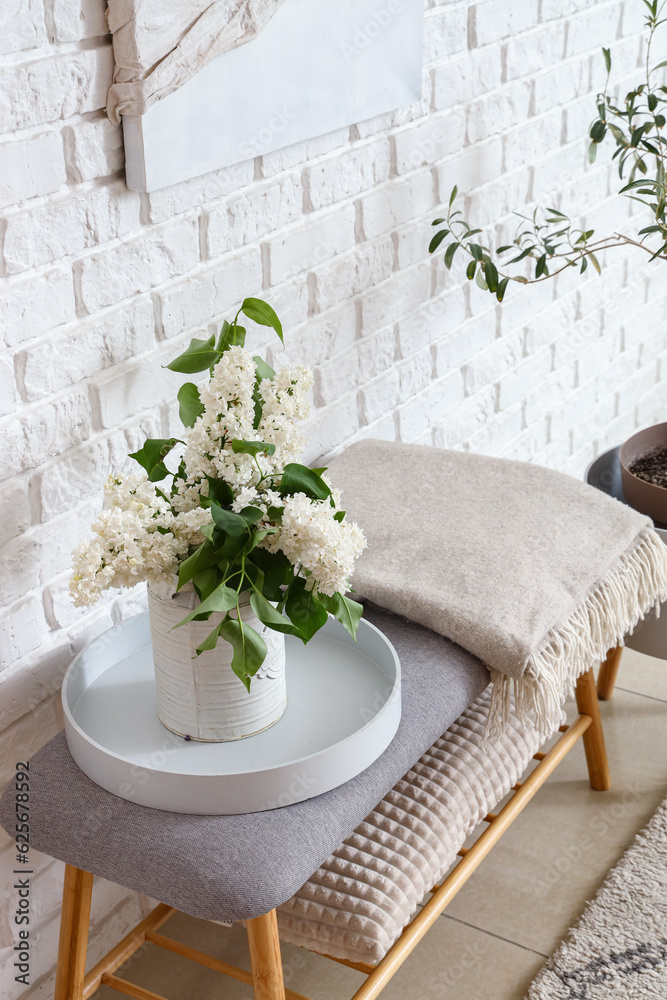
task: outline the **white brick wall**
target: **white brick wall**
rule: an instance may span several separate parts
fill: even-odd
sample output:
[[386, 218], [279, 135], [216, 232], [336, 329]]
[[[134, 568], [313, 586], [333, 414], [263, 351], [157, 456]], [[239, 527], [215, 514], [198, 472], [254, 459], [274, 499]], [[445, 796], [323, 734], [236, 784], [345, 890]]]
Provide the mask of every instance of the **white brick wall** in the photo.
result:
[[[276, 306], [287, 330], [284, 351], [257, 328], [252, 341], [274, 361], [301, 359], [316, 369], [309, 458], [323, 456], [355, 437], [373, 435], [474, 450], [542, 462], [579, 475], [592, 455], [643, 425], [665, 417], [667, 334], [664, 268], [622, 253], [610, 258], [601, 278], [568, 275], [530, 290], [511, 288], [502, 307], [465, 281], [460, 260], [449, 274], [427, 254], [431, 220], [457, 182], [469, 212], [504, 238], [513, 222], [507, 215], [535, 198], [583, 213], [602, 229], [626, 225], [629, 204], [617, 197], [606, 159], [586, 168], [586, 131], [603, 77], [599, 47], [610, 44], [616, 69], [627, 68], [623, 84], [634, 82], [642, 56], [639, 0], [432, 0], [426, 2], [424, 92], [418, 104], [147, 196], [129, 192], [124, 186], [122, 135], [102, 111], [113, 68], [102, 0], [12, 0], [0, 17], [0, 372], [0, 772], [4, 783], [14, 763], [42, 745], [61, 725], [56, 698], [71, 655], [101, 631], [140, 609], [141, 597], [130, 593], [85, 614], [70, 607], [66, 594], [69, 554], [97, 511], [103, 480], [147, 434], [166, 436], [174, 429], [176, 376], [160, 367], [193, 336], [214, 331], [246, 294], [264, 296]], [[8, 999], [49, 995], [56, 944], [61, 865], [36, 854], [34, 986], [26, 994], [7, 970], [0, 973], [0, 994]], [[93, 953], [121, 935], [141, 911], [136, 896], [103, 883], [97, 891]], [[7, 908], [0, 910], [0, 949], [11, 948], [14, 930]], [[0, 870], [13, 868], [10, 840], [0, 836]]]

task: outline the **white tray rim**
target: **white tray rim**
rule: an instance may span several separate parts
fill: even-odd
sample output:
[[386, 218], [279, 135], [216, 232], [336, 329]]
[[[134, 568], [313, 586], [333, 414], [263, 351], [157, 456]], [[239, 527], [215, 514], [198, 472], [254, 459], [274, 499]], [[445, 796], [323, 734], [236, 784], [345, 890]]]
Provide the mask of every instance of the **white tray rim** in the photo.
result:
[[[131, 766], [138, 767], [162, 784], [171, 777], [179, 783], [189, 780], [204, 784], [208, 783], [233, 784], [255, 775], [269, 776], [304, 766], [319, 759], [327, 759], [353, 744], [363, 744], [374, 731], [385, 729], [385, 737], [378, 746], [378, 753], [371, 759], [366, 756], [363, 766], [341, 777], [340, 781], [325, 781], [325, 787], [292, 798], [291, 802], [301, 801], [320, 794], [349, 780], [372, 763], [387, 747], [395, 735], [401, 718], [401, 670], [399, 657], [393, 645], [380, 629], [362, 617], [358, 628], [376, 635], [389, 654], [395, 671], [392, 689], [377, 712], [357, 730], [335, 743], [309, 754], [257, 770], [237, 771], [216, 775], [203, 775], [197, 772], [171, 772], [167, 769], [134, 762], [99, 743], [83, 729], [74, 717], [70, 702], [70, 689], [84, 659], [99, 641], [111, 641], [130, 629], [139, 630], [143, 625], [149, 637], [148, 612], [143, 612], [107, 630], [77, 653], [65, 674], [61, 694], [65, 723], [65, 733], [69, 749], [78, 766], [93, 780], [121, 798], [125, 797], [94, 773], [98, 770], [86, 757], [86, 747], [102, 765], [114, 762], [122, 769]], [[353, 645], [354, 641], [335, 619], [329, 615], [329, 620], [320, 631], [322, 635], [346, 645]], [[230, 810], [186, 808], [169, 811], [216, 815], [235, 814], [242, 812], [263, 811], [276, 805], [262, 805], [247, 808]], [[158, 803], [163, 797], [159, 795], [131, 796], [135, 803], [155, 808], [167, 809], [166, 805]], [[137, 646], [135, 652], [150, 646], [150, 637], [147, 642]], [[382, 673], [387, 674], [381, 665], [377, 664]], [[165, 726], [166, 737], [171, 735]]]

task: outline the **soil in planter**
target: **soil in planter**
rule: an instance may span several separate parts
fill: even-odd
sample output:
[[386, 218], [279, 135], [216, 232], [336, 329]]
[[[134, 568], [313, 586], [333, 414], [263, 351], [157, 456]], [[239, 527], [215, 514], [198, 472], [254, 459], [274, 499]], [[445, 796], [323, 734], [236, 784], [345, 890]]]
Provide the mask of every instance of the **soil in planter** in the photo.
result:
[[630, 468], [630, 472], [638, 478], [656, 486], [667, 488], [667, 448], [661, 448], [645, 455], [635, 461]]

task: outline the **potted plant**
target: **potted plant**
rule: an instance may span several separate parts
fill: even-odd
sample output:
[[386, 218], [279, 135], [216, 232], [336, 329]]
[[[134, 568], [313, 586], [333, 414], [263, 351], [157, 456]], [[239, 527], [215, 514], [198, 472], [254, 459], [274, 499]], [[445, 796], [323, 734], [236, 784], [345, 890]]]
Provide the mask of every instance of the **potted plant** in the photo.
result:
[[[444, 264], [449, 270], [459, 250], [469, 258], [465, 276], [502, 302], [510, 280], [526, 285], [543, 282], [574, 266], [583, 274], [590, 263], [599, 274], [598, 252], [622, 246], [634, 246], [648, 255], [650, 261], [667, 261], [667, 137], [664, 133], [667, 119], [667, 87], [662, 82], [667, 60], [654, 64], [652, 53], [657, 30], [667, 22], [667, 0], [641, 0], [646, 10], [647, 44], [643, 79], [618, 102], [609, 92], [612, 61], [609, 49], [602, 48], [607, 73], [604, 91], [597, 98], [596, 115], [590, 127], [589, 160], [595, 162], [598, 146], [611, 136], [616, 146], [614, 155], [623, 184], [619, 191], [644, 205], [651, 221], [634, 236], [618, 233], [597, 240], [593, 229], [576, 228], [566, 214], [556, 208], [536, 209], [529, 218], [516, 213], [520, 220], [513, 242], [494, 251], [479, 241], [480, 228], [473, 228], [457, 206], [458, 188], [454, 186], [445, 216], [434, 220], [433, 225], [440, 227], [430, 242], [429, 251], [434, 254], [444, 243]], [[624, 489], [628, 503], [662, 523], [667, 519], [667, 425], [663, 422], [634, 435], [620, 449]], [[508, 267], [530, 265], [527, 273], [509, 273]]]
[[[299, 462], [306, 444], [298, 424], [310, 413], [306, 395], [312, 384], [312, 374], [300, 365], [275, 371], [261, 358], [245, 350], [246, 331], [239, 323], [240, 313], [284, 336], [275, 310], [260, 299], [246, 298], [231, 324], [225, 322], [218, 337], [192, 340], [187, 350], [166, 367], [182, 374], [208, 373], [202, 386], [187, 381], [178, 392], [180, 418], [184, 428], [181, 438], [152, 439], [131, 456], [142, 468], [136, 473], [108, 478], [105, 508], [93, 526], [93, 536], [75, 550], [70, 592], [75, 605], [93, 605], [104, 590], [147, 582], [159, 717], [166, 727], [187, 738], [215, 741], [237, 740], [275, 724], [286, 708], [284, 636], [289, 633], [307, 643], [332, 615], [355, 637], [363, 607], [345, 595], [354, 564], [366, 544], [358, 525], [347, 523], [339, 494], [327, 480], [324, 468], [311, 469]], [[169, 455], [172, 472], [164, 462]]]
[[[449, 270], [459, 249], [469, 258], [465, 276], [502, 301], [510, 281], [529, 284], [545, 281], [569, 268], [576, 267], [584, 274], [590, 263], [599, 273], [600, 267], [597, 255], [602, 250], [629, 245], [641, 249], [653, 260], [667, 261], [667, 137], [663, 134], [666, 122], [667, 88], [662, 82], [667, 59], [653, 65], [652, 51], [656, 33], [666, 21], [667, 0], [641, 0], [647, 10], [646, 25], [648, 33], [644, 77], [620, 102], [610, 95], [611, 55], [607, 48], [602, 50], [607, 72], [605, 89], [597, 98], [596, 115], [590, 127], [589, 161], [594, 163], [598, 146], [611, 136], [616, 146], [614, 154], [621, 180], [626, 180], [619, 192], [643, 204], [649, 211], [651, 221], [634, 236], [615, 233], [602, 239], [594, 239], [595, 231], [575, 227], [566, 214], [553, 208], [536, 209], [530, 218], [518, 214], [520, 222], [511, 244], [498, 247], [495, 253], [476, 239], [483, 230], [470, 226], [456, 206], [458, 190], [455, 185], [450, 197], [446, 216], [434, 220], [433, 226], [442, 226], [431, 240], [429, 250], [433, 254], [450, 237], [444, 249], [444, 264]], [[510, 274], [506, 267], [531, 262], [533, 274]], [[505, 265], [500, 259], [511, 253], [515, 254]]]

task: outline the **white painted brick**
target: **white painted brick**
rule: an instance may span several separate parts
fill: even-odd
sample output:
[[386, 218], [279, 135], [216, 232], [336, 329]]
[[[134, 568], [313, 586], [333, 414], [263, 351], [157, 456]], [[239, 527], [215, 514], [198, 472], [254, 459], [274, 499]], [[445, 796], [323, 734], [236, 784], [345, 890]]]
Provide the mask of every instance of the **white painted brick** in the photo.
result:
[[355, 392], [338, 399], [330, 406], [315, 410], [304, 424], [304, 430], [308, 441], [304, 458], [307, 463], [314, 465], [324, 459], [352, 438], [359, 428], [359, 419]]
[[325, 406], [346, 394], [354, 388], [367, 382], [376, 376], [390, 369], [396, 358], [396, 342], [393, 328], [390, 327], [357, 341], [352, 347], [320, 366], [315, 373], [315, 394], [318, 405]]
[[302, 191], [299, 175], [289, 174], [267, 182], [257, 184], [227, 199], [207, 213], [206, 239], [209, 257], [214, 257], [260, 239], [267, 234], [297, 221], [302, 215]]
[[0, 492], [0, 547], [26, 531], [30, 524], [31, 516], [26, 483], [19, 480], [14, 480], [5, 484]]
[[[67, 53], [4, 69], [0, 81], [0, 134], [68, 117], [75, 114], [96, 110], [105, 105], [107, 93], [112, 81], [113, 59], [111, 45], [84, 50], [77, 53]], [[34, 99], [34, 95], [39, 95], [39, 101]]]
[[388, 179], [390, 171], [390, 149], [388, 139], [384, 138], [379, 141], [374, 141], [367, 145], [355, 147], [322, 160], [305, 170], [305, 181], [311, 206], [317, 210], [345, 200], [373, 187]]
[[112, 371], [91, 379], [89, 384], [92, 399], [103, 428], [112, 428], [133, 415], [137, 410], [150, 408], [160, 404], [175, 395], [183, 381], [183, 376], [163, 368], [174, 356], [173, 345], [168, 345], [168, 350], [139, 361], [131, 361], [115, 367]]
[[393, 246], [390, 237], [384, 237], [372, 243], [363, 244], [350, 253], [343, 255], [315, 270], [314, 275], [316, 285], [315, 300], [317, 310], [322, 312], [339, 304], [387, 278], [391, 272], [393, 263]]
[[[448, 330], [452, 331], [449, 336], [460, 340], [461, 344], [459, 357], [463, 360], [474, 347], [465, 331], [460, 335], [458, 331], [465, 319], [465, 299], [462, 288], [455, 287], [436, 299], [432, 299], [409, 315], [399, 321], [397, 329], [399, 353], [402, 358], [406, 358], [429, 345], [435, 345], [436, 355], [439, 375], [444, 375], [452, 367], [459, 367], [462, 362], [452, 365], [452, 354], [448, 353], [446, 361], [441, 354], [437, 355], [438, 345]], [[478, 350], [488, 342], [485, 336]], [[493, 337], [492, 329], [488, 336]]]
[[0, 15], [0, 53], [11, 53], [36, 47], [44, 44], [47, 40], [42, 0], [5, 0], [6, 5]]
[[57, 132], [45, 132], [28, 140], [0, 143], [0, 207], [14, 205], [26, 199], [45, 195], [58, 191], [66, 179], [62, 140]]
[[366, 239], [372, 239], [397, 227], [431, 210], [435, 203], [433, 177], [430, 171], [425, 171], [380, 187], [360, 200], [363, 229]]
[[396, 156], [396, 170], [400, 175], [425, 166], [429, 166], [458, 151], [463, 146], [466, 125], [465, 112], [457, 109], [441, 115], [430, 117], [426, 122], [413, 124], [397, 132], [394, 137]]
[[[474, 228], [482, 228], [491, 220], [508, 217], [516, 210], [517, 205], [525, 206], [529, 196], [532, 171], [525, 167], [509, 175], [503, 175], [497, 180], [478, 189], [471, 194], [468, 201], [468, 209], [471, 220], [476, 220]], [[515, 231], [518, 221], [514, 215], [508, 219], [512, 226], [512, 234]]]
[[454, 371], [438, 381], [434, 381], [423, 391], [397, 410], [400, 441], [408, 442], [416, 440], [419, 436], [433, 427], [434, 423], [446, 418], [448, 414], [463, 404], [464, 400], [463, 380], [460, 372]]
[[323, 363], [352, 345], [356, 339], [357, 333], [356, 309], [354, 303], [346, 302], [339, 307], [321, 315], [309, 319], [304, 327], [289, 331], [286, 336], [285, 345], [275, 345], [272, 349], [272, 363], [274, 367], [283, 365], [300, 363], [312, 368]]
[[[543, 0], [540, 13], [542, 21], [546, 21], [563, 18], [564, 12], [562, 0]], [[590, 7], [590, 0], [568, 0], [567, 13], [570, 17], [574, 16], [577, 12]]]
[[4, 281], [4, 288], [0, 290], [0, 330], [7, 346], [15, 346], [75, 318], [74, 290], [71, 272], [67, 268], [57, 267], [40, 275], [23, 278], [14, 282]]
[[[143, 446], [146, 437], [157, 437], [162, 435], [162, 420], [160, 414], [155, 412], [149, 413], [144, 412], [138, 416], [134, 416], [131, 422], [124, 427], [124, 433], [127, 444], [126, 450], [128, 454], [136, 451]], [[126, 471], [136, 471], [136, 465], [133, 459], [128, 459]], [[183, 428], [179, 422], [179, 430]]]
[[438, 65], [451, 60], [451, 57], [467, 50], [468, 16], [468, 5], [460, 4], [455, 5], [449, 4], [443, 8], [433, 12], [424, 19], [424, 62], [428, 64], [433, 63]]
[[127, 458], [127, 443], [124, 434], [119, 431], [107, 437], [99, 438], [76, 449], [70, 450], [66, 456], [57, 458], [34, 477], [34, 489], [40, 503], [41, 521], [47, 521], [74, 508], [83, 498], [100, 496], [109, 474], [120, 472]]
[[[3, 729], [39, 706], [44, 700], [57, 694], [60, 690], [63, 678], [72, 657], [66, 634], [50, 632], [38, 650], [29, 654], [18, 663], [4, 664], [0, 674], [0, 687], [2, 694], [0, 701], [0, 728]], [[4, 834], [0, 834], [0, 847], [2, 846]]]
[[139, 196], [129, 191], [123, 187], [102, 188], [84, 195], [71, 195], [43, 206], [18, 213], [7, 220], [3, 249], [6, 271], [11, 274], [79, 252], [127, 233], [139, 224]]
[[108, 35], [108, 27], [105, 16], [106, 8], [105, 0], [46, 0], [47, 4], [51, 9], [51, 15], [57, 41], [64, 42]]
[[35, 649], [40, 643], [48, 629], [41, 602], [34, 596], [30, 596], [20, 601], [6, 612], [0, 615], [0, 664], [5, 665]]
[[539, 12], [538, 5], [521, 3], [510, 5], [503, 0], [482, 0], [474, 5], [473, 12], [474, 23], [473, 32], [476, 46], [490, 45], [509, 36], [513, 36], [537, 26]]
[[[517, 78], [539, 74], [544, 68], [559, 62], [564, 51], [566, 28], [566, 22], [562, 21], [556, 25], [550, 24], [527, 33], [511, 37], [505, 47], [506, 80], [510, 81]], [[559, 92], [559, 104], [563, 100]]]
[[536, 111], [544, 111], [552, 106], [554, 92], [558, 91], [559, 99], [559, 104], [563, 105], [589, 90], [590, 68], [590, 58], [578, 56], [565, 62], [559, 62], [551, 66], [545, 66], [542, 72], [537, 74], [534, 83], [534, 98]]
[[[344, 147], [349, 143], [349, 128], [344, 128], [268, 153], [263, 153], [261, 160], [262, 175], [266, 178], [271, 177], [286, 170], [302, 165], [306, 161], [310, 161]], [[259, 148], [260, 144], [257, 139], [252, 147], [253, 151], [264, 152]]]
[[538, 118], [532, 119], [518, 129], [512, 130], [508, 135], [505, 142], [505, 168], [509, 171], [515, 171], [527, 163], [539, 162], [551, 151], [557, 149], [560, 144], [560, 134], [561, 112], [557, 107], [555, 110]]
[[495, 381], [519, 364], [522, 357], [523, 342], [520, 333], [512, 336], [494, 341], [490, 346], [473, 357], [464, 365], [463, 370], [466, 389], [466, 393], [471, 395], [476, 393], [487, 385]]
[[430, 111], [431, 78], [429, 69], [424, 68], [422, 78], [422, 89], [420, 99], [413, 103], [355, 124], [350, 130], [350, 134], [353, 140], [362, 140], [385, 135], [398, 127], [426, 118]]
[[148, 208], [148, 222], [158, 223], [170, 220], [175, 216], [215, 201], [249, 184], [254, 178], [254, 160], [246, 160], [232, 166], [161, 189], [146, 196]]
[[24, 428], [19, 418], [12, 416], [0, 422], [0, 481], [23, 471], [27, 464], [26, 459], [26, 446]]
[[67, 628], [75, 623], [87, 613], [87, 609], [75, 607], [69, 594], [69, 583], [70, 573], [59, 576], [44, 590], [43, 597], [46, 618], [50, 628]]
[[[259, 295], [270, 303], [281, 320], [285, 333], [285, 337], [292, 346], [294, 328], [301, 325], [307, 320], [309, 313], [309, 297], [307, 280], [301, 275], [297, 275], [294, 279], [272, 287]], [[273, 332], [258, 326], [244, 317], [244, 325], [246, 325], [250, 335], [249, 343], [255, 344], [257, 335], [266, 340], [268, 335], [267, 349], [275, 350], [280, 349], [280, 342]], [[251, 275], [249, 273], [242, 286], [246, 291], [252, 287]], [[258, 274], [258, 286], [260, 281]]]
[[495, 393], [493, 387], [488, 386], [481, 392], [465, 399], [463, 403], [450, 413], [443, 424], [436, 424], [434, 430], [434, 443], [436, 447], [460, 449], [478, 429], [484, 427], [486, 423], [492, 419], [495, 411]]
[[469, 105], [468, 120], [468, 140], [473, 144], [483, 141], [514, 126], [518, 122], [525, 120], [529, 113], [531, 88], [529, 82], [520, 80], [506, 86]]
[[524, 417], [528, 426], [532, 425], [545, 416], [549, 415], [573, 392], [575, 385], [574, 368], [569, 370], [563, 369], [553, 373], [525, 396], [524, 405]]
[[360, 298], [362, 321], [363, 328], [369, 331], [373, 331], [387, 324], [398, 321], [428, 299], [431, 281], [430, 268], [427, 261], [427, 269], [422, 266], [394, 274], [386, 281], [379, 284]]
[[463, 179], [465, 179], [465, 190], [473, 190], [497, 178], [502, 170], [503, 149], [500, 138], [494, 138], [463, 150], [456, 156], [451, 157], [443, 163], [437, 165], [437, 175], [441, 202], [446, 204], [455, 185], [459, 186], [463, 192]]
[[130, 306], [91, 319], [73, 327], [69, 326], [21, 355], [24, 391], [27, 399], [34, 400], [53, 393], [147, 350], [155, 343], [153, 306], [149, 298], [136, 299]]
[[86, 439], [90, 432], [90, 410], [86, 394], [81, 389], [40, 406], [33, 406], [20, 418], [10, 417], [3, 421], [0, 430], [0, 480], [24, 470], [36, 467], [54, 454], [58, 454]]
[[[644, 396], [638, 401], [636, 409], [637, 419], [637, 427], [643, 427], [648, 426], [653, 423], [663, 422], [664, 414], [664, 401], [665, 397], [664, 378], [664, 368], [661, 377], [661, 382], [645, 392]], [[616, 441], [623, 440], [629, 436], [629, 434], [619, 435], [615, 438]]]
[[551, 368], [551, 353], [548, 349], [543, 351], [528, 358], [519, 363], [513, 370], [499, 379], [498, 386], [498, 405], [500, 410], [507, 410], [516, 403], [522, 401], [535, 385], [543, 382], [549, 375]]
[[12, 357], [4, 352], [0, 356], [0, 416], [13, 412], [17, 399], [16, 385], [14, 373], [14, 361]]
[[522, 417], [521, 408], [519, 404], [512, 409], [498, 414], [492, 418], [478, 431], [470, 437], [467, 443], [472, 452], [485, 454], [497, 454], [503, 451], [520, 433], [522, 429]]
[[166, 288], [159, 296], [161, 324], [164, 336], [173, 337], [207, 322], [239, 305], [244, 293], [255, 294], [261, 283], [261, 257], [258, 248], [252, 248], [216, 262], [204, 270], [200, 270]]
[[615, 39], [621, 23], [622, 3], [613, 4], [596, 4], [582, 13], [570, 19], [568, 30], [567, 47], [567, 55], [572, 55], [591, 50], [598, 52], [601, 45], [607, 45]]
[[483, 94], [488, 93], [499, 87], [503, 79], [503, 66], [501, 50], [497, 47], [463, 54], [455, 59], [447, 60], [433, 70], [434, 108], [438, 111], [443, 111], [465, 102], [469, 102]]
[[425, 350], [399, 363], [387, 372], [367, 384], [360, 391], [362, 418], [364, 423], [370, 424], [426, 388], [433, 374], [433, 365], [430, 351]]
[[77, 389], [45, 404], [31, 407], [23, 418], [29, 460], [36, 467], [48, 458], [62, 453], [72, 446], [80, 443], [90, 435], [90, 409], [86, 393], [81, 389]]
[[[492, 349], [495, 339], [495, 323], [489, 318], [482, 321], [478, 319], [470, 320], [466, 323], [445, 336], [434, 344], [434, 358], [436, 375], [440, 377], [445, 375], [454, 369], [463, 367], [468, 360], [479, 358], [485, 349]], [[483, 380], [485, 386], [492, 379]]]
[[124, 164], [124, 155], [122, 127], [111, 123], [104, 113], [101, 117], [91, 120], [84, 120], [64, 130], [68, 164], [74, 181], [78, 183], [105, 177], [121, 169]]
[[396, 268], [400, 271], [418, 264], [429, 266], [432, 274], [437, 270], [434, 260], [425, 254], [425, 250], [434, 232], [431, 228], [432, 217], [436, 213], [432, 212], [427, 216], [422, 218], [415, 223], [411, 223], [396, 230], [393, 235], [395, 248]]
[[148, 231], [147, 235], [100, 253], [90, 255], [75, 265], [75, 275], [79, 283], [81, 302], [84, 308], [90, 313], [136, 294], [141, 293], [195, 267], [199, 260], [199, 238], [196, 220], [185, 219], [170, 226]]
[[346, 205], [313, 217], [297, 226], [292, 226], [285, 232], [267, 242], [270, 255], [270, 268], [271, 284], [276, 284], [304, 271], [308, 270], [353, 246], [355, 241], [355, 211], [353, 205]]

